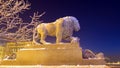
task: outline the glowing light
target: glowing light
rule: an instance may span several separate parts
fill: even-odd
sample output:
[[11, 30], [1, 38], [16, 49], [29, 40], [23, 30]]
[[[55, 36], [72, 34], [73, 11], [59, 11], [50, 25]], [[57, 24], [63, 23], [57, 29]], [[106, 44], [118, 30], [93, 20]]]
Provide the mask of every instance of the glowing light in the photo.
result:
[[27, 46], [30, 46], [30, 44], [27, 44]]
[[29, 48], [27, 49], [19, 49], [22, 50], [45, 50], [47, 48]]
[[111, 64], [120, 65], [120, 61], [116, 62], [110, 62], [112, 63], [108, 62], [107, 64]]

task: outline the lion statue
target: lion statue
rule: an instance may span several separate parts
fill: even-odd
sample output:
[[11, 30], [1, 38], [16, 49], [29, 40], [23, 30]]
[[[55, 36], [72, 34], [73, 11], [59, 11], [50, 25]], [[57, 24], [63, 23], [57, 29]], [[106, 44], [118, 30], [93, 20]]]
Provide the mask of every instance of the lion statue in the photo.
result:
[[96, 54], [92, 51], [88, 49], [85, 49], [84, 53], [83, 51], [83, 58], [86, 59], [105, 59], [104, 54], [101, 52]]
[[56, 38], [56, 43], [61, 43], [61, 41], [62, 39], [67, 40], [72, 40], [73, 31], [79, 31], [80, 30], [80, 26], [79, 22], [75, 17], [71, 16], [65, 16], [67, 17], [60, 18], [53, 22], [49, 23], [42, 23], [38, 25], [35, 29], [35, 31], [33, 35], [33, 42], [36, 43], [36, 42], [35, 38], [38, 37], [39, 37], [40, 41], [40, 43], [45, 44], [49, 43], [45, 41], [45, 40], [48, 34], [50, 36], [55, 36]]

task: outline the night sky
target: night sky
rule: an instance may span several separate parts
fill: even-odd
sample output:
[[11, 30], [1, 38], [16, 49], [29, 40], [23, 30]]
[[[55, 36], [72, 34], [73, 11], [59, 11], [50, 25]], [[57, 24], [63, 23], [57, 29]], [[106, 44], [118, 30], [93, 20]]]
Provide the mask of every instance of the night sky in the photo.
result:
[[[38, 11], [39, 13], [46, 12], [46, 14], [40, 19], [43, 20], [45, 22], [50, 22], [54, 21], [58, 18], [66, 16], [74, 16], [78, 19], [80, 23], [81, 29], [79, 32], [75, 32], [74, 36], [78, 36], [80, 39], [80, 46], [84, 49], [89, 49], [93, 51], [94, 52], [102, 52], [106, 55], [111, 55], [120, 56], [120, 4], [119, 0], [28, 0], [31, 4], [31, 9], [23, 13], [25, 14], [22, 15], [26, 15], [28, 16], [33, 14], [33, 12], [37, 12]], [[26, 17], [26, 20], [30, 19], [28, 18]]]

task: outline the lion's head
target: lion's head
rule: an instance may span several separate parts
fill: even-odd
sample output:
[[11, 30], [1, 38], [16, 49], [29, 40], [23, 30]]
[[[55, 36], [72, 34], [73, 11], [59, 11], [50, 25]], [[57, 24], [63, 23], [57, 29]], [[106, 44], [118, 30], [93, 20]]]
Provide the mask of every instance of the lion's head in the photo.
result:
[[[78, 31], [80, 30], [80, 25], [78, 20], [76, 20], [78, 19], [72, 16], [67, 16], [62, 18], [67, 22], [67, 26], [68, 24], [72, 24], [73, 28], [73, 30]], [[71, 28], [71, 27], [70, 26], [70, 28]]]
[[63, 17], [63, 21], [64, 19], [63, 23], [63, 27], [64, 31], [63, 30], [63, 35], [62, 35], [64, 39], [68, 39], [68, 41], [73, 34], [73, 31], [79, 31], [80, 29], [79, 21], [77, 20], [78, 19], [72, 16], [65, 16], [67, 17]]

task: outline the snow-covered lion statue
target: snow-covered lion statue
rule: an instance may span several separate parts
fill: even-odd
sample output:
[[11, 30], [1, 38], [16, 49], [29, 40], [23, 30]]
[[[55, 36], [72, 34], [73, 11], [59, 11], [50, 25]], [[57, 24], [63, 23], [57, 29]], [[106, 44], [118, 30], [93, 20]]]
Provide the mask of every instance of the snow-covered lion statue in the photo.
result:
[[[47, 35], [52, 36], [56, 36], [56, 43], [61, 43], [61, 41], [62, 39], [67, 40], [73, 41], [72, 40], [73, 36], [72, 38], [73, 32], [74, 31], [79, 31], [80, 30], [80, 26], [79, 22], [75, 17], [71, 16], [65, 16], [67, 17], [60, 18], [53, 22], [49, 23], [42, 23], [38, 25], [35, 29], [35, 31], [33, 35], [33, 42], [36, 43], [36, 39], [35, 38], [39, 36], [40, 39], [40, 43], [44, 44], [48, 44], [47, 43], [45, 40]], [[35, 32], [37, 32], [37, 34], [38, 36], [36, 36]]]

